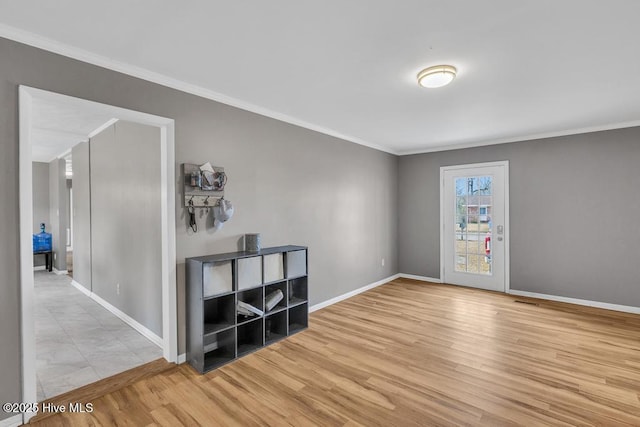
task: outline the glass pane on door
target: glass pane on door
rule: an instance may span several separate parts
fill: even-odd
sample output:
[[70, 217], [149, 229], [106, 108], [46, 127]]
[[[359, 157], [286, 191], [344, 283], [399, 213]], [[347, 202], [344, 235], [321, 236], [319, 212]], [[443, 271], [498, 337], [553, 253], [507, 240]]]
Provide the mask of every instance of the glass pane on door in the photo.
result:
[[456, 195], [455, 204], [455, 231], [454, 235], [455, 241], [455, 271], [476, 274], [491, 275], [491, 212], [493, 204], [492, 183], [492, 176], [471, 176], [456, 178], [455, 183]]

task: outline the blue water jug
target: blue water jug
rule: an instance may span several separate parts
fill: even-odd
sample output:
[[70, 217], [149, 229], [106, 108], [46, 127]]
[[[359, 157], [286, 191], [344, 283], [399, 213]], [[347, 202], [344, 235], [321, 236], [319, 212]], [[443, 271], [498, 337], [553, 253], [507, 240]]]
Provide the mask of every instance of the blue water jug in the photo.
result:
[[40, 224], [41, 233], [33, 235], [33, 252], [47, 252], [52, 250], [52, 235], [45, 232], [45, 223]]

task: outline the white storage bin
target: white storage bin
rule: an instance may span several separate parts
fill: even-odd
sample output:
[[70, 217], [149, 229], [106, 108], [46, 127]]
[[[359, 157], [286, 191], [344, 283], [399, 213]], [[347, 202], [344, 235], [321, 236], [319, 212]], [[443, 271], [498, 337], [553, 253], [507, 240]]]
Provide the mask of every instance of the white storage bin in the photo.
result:
[[231, 292], [233, 289], [231, 261], [223, 261], [225, 262], [203, 264], [203, 289], [204, 297], [208, 297], [219, 294]]
[[250, 288], [261, 285], [262, 283], [262, 256], [255, 256], [257, 257], [241, 258], [237, 260], [238, 290]]
[[287, 278], [291, 278], [303, 276], [307, 274], [306, 261], [306, 250], [300, 250], [296, 251], [287, 252]]
[[278, 253], [276, 254], [271, 254], [263, 256], [264, 270], [264, 282], [268, 283], [281, 280], [284, 280], [284, 272], [283, 253]]

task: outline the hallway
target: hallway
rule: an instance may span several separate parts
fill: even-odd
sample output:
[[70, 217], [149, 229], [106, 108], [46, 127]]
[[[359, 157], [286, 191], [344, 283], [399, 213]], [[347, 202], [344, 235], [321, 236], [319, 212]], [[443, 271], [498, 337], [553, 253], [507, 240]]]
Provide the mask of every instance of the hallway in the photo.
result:
[[71, 278], [66, 275], [58, 275], [44, 271], [38, 271], [34, 273], [35, 283], [35, 318], [38, 390], [38, 401], [46, 399], [162, 357], [162, 350], [157, 346], [117, 317], [71, 285]]

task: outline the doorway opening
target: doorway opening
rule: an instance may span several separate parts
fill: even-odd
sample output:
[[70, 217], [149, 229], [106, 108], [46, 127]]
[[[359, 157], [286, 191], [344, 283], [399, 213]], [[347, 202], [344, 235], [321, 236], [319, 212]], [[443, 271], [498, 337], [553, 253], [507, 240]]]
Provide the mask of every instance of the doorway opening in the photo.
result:
[[446, 283], [502, 292], [507, 292], [509, 288], [509, 258], [508, 161], [440, 167], [441, 184], [440, 216], [441, 232], [441, 279]]
[[[114, 119], [145, 125], [157, 129], [159, 146], [158, 155], [154, 160], [159, 170], [159, 224], [158, 231], [160, 267], [159, 279], [161, 290], [161, 333], [156, 335], [157, 343], [162, 348], [162, 355], [168, 362], [177, 362], [177, 310], [175, 236], [175, 203], [174, 120], [85, 100], [29, 87], [19, 86], [20, 149], [19, 154], [20, 176], [20, 227], [21, 313], [23, 402], [37, 402], [36, 355], [36, 343], [34, 313], [35, 300], [34, 289], [34, 264], [32, 248], [33, 196], [32, 151], [34, 108], [40, 102], [56, 103], [74, 109], [86, 109], [108, 115]], [[36, 413], [26, 413], [22, 415], [25, 423]], [[85, 293], [97, 301], [99, 297], [88, 289]], [[97, 134], [105, 129], [95, 129]], [[74, 245], [73, 249], [76, 253], [79, 249]]]

